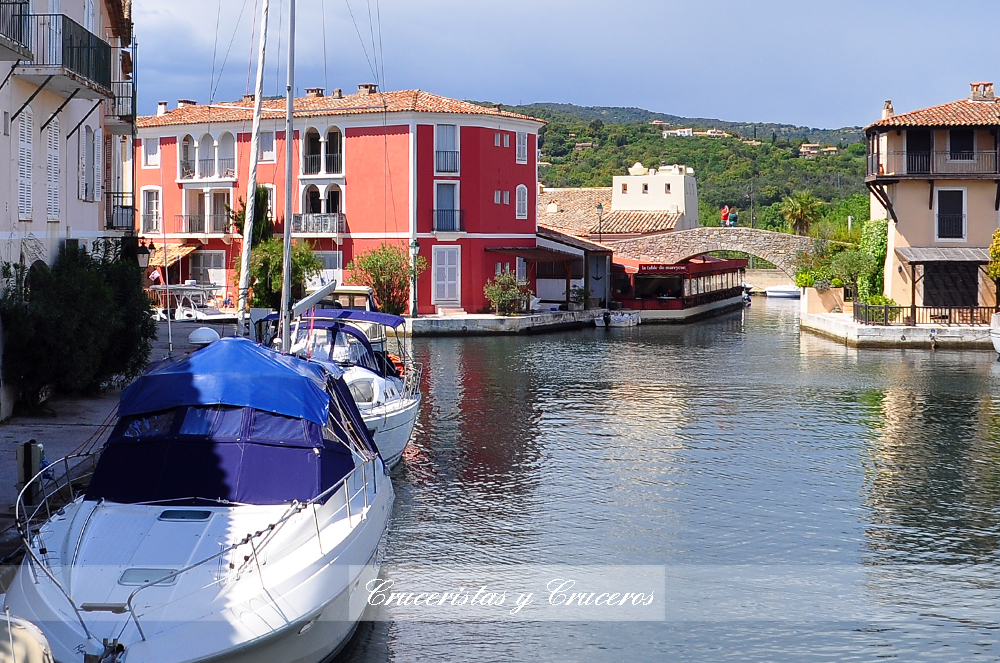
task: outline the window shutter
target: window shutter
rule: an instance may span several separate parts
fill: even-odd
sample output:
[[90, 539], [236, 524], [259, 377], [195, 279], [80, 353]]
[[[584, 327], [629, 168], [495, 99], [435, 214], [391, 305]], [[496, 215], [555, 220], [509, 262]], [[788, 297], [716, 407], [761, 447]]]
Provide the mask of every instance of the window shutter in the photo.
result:
[[78, 137], [78, 153], [79, 157], [78, 170], [78, 198], [81, 200], [87, 200], [86, 167], [86, 152], [87, 150], [85, 136], [85, 129], [81, 128], [77, 133]]
[[32, 204], [33, 192], [32, 188], [33, 170], [33, 118], [30, 108], [25, 108], [19, 119], [18, 128], [18, 214], [19, 220], [32, 220]]
[[516, 218], [521, 219], [527, 219], [528, 215], [528, 200], [527, 189], [525, 185], [518, 185], [516, 192]]
[[102, 163], [103, 141], [103, 132], [101, 128], [97, 128], [94, 133], [94, 171], [93, 175], [94, 187], [93, 201], [99, 201], [102, 196], [102, 183], [103, 167]]
[[60, 150], [59, 127], [59, 121], [57, 117], [51, 121], [47, 130], [47, 195], [46, 202], [48, 219], [58, 220], [60, 216], [59, 193]]
[[527, 132], [517, 132], [516, 137], [516, 161], [522, 163], [527, 163], [528, 155]]

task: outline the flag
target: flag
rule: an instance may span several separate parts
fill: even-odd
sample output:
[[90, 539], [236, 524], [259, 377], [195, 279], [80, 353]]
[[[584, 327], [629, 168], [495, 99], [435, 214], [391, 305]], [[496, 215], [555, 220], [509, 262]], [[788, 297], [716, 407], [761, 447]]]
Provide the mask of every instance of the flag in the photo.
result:
[[158, 269], [159, 268], [155, 269], [150, 273], [149, 277], [151, 281], [158, 281], [162, 278]]
[[721, 220], [724, 221], [728, 221], [729, 219], [729, 209], [728, 204], [721, 209]]

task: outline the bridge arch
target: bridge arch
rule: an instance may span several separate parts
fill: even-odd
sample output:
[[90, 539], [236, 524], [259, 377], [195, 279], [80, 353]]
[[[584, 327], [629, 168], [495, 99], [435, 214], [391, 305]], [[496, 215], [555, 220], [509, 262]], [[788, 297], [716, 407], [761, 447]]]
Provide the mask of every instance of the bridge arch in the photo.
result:
[[719, 251], [736, 251], [759, 257], [771, 263], [794, 279], [796, 255], [800, 252], [812, 250], [816, 238], [743, 227], [730, 228], [720, 227], [700, 227], [688, 230], [674, 231], [664, 234], [607, 242], [617, 256], [648, 262], [670, 264], [702, 254]]

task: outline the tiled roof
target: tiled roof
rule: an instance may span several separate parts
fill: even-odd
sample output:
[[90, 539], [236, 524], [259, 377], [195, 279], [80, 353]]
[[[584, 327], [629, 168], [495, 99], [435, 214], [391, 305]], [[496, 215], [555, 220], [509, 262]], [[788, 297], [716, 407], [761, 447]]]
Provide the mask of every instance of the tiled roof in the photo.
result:
[[[545, 188], [538, 194], [537, 215], [538, 222], [548, 227], [575, 235], [588, 234], [589, 228], [598, 224], [597, 204], [601, 203], [606, 213], [611, 210], [612, 187], [595, 187], [593, 188]], [[554, 203], [559, 211], [549, 212], [549, 206]]]
[[[668, 231], [674, 229], [682, 215], [678, 212], [654, 211], [613, 211], [603, 216], [600, 232], [607, 234], [644, 234]], [[598, 233], [596, 225], [591, 228], [591, 233]]]
[[972, 100], [967, 98], [956, 101], [892, 116], [871, 124], [866, 128], [887, 127], [946, 126], [991, 126], [1000, 125], [1000, 98], [989, 100]]
[[[540, 225], [578, 236], [592, 236], [600, 234], [645, 234], [669, 231], [675, 227], [682, 215], [677, 212], [655, 211], [616, 211], [611, 209], [612, 192], [610, 187], [590, 188], [547, 188], [542, 190], [538, 197], [537, 219]], [[598, 203], [602, 204], [604, 212], [600, 220], [597, 211]], [[550, 205], [556, 205], [557, 211], [549, 211]]]
[[[528, 120], [544, 125], [544, 121], [524, 115], [440, 96], [419, 90], [395, 91], [345, 95], [340, 99], [329, 96], [295, 98], [295, 117], [305, 117], [406, 112], [469, 114]], [[253, 101], [249, 98], [235, 102], [224, 102], [211, 105], [192, 105], [173, 109], [163, 115], [141, 116], [137, 121], [140, 128], [220, 122], [251, 122]], [[263, 99], [264, 119], [279, 119], [284, 117], [285, 100], [281, 98]]]
[[602, 252], [611, 253], [612, 249], [604, 245], [573, 236], [545, 226], [539, 225], [535, 231], [538, 237], [561, 243], [576, 248], [593, 252]]

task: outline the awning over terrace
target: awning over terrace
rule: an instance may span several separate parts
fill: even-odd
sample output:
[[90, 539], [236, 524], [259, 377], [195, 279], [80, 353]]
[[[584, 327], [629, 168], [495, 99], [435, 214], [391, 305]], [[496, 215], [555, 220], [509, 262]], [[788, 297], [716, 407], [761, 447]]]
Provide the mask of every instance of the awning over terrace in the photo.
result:
[[[169, 245], [166, 249], [166, 266], [170, 266], [197, 250], [198, 246], [184, 245]], [[162, 247], [157, 247], [151, 253], [149, 263], [149, 267], [164, 267], [164, 251]]]
[[901, 247], [894, 250], [900, 259], [912, 265], [922, 265], [927, 263], [946, 262], [973, 262], [979, 264], [986, 264], [990, 261], [988, 248], [941, 247]]
[[581, 256], [566, 252], [559, 251], [551, 249], [538, 247], [487, 247], [485, 250], [519, 257], [528, 262], [562, 262], [580, 260]]

